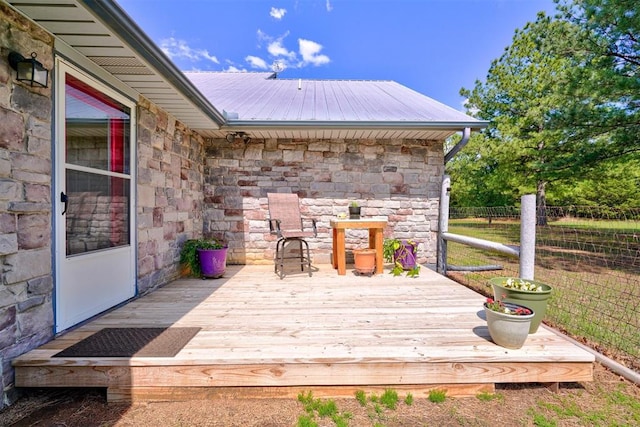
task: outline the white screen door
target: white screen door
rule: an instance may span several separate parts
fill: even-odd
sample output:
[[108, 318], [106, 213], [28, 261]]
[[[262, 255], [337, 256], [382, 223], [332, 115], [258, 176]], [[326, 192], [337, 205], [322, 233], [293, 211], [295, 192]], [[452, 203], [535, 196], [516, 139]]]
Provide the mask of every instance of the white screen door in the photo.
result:
[[135, 105], [125, 98], [83, 75], [60, 60], [58, 70], [56, 109], [57, 124], [56, 161], [56, 268], [56, 332], [62, 331], [128, 299], [135, 295], [135, 238], [133, 230], [134, 200], [134, 182], [132, 168], [135, 114]]

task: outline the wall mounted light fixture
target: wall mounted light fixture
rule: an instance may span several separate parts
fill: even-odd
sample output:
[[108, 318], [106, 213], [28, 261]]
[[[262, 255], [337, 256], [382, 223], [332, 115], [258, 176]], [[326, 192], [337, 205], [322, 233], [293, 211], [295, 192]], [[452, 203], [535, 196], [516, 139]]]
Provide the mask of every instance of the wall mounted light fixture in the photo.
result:
[[237, 131], [239, 132], [228, 133], [225, 138], [227, 142], [232, 143], [234, 142], [236, 138], [241, 138], [245, 144], [251, 142], [251, 137], [246, 133], [241, 131]]
[[8, 54], [8, 61], [10, 65], [16, 72], [16, 80], [27, 82], [32, 86], [36, 84], [42, 87], [47, 87], [48, 81], [48, 75], [49, 71], [38, 61], [36, 59], [37, 54], [35, 52], [31, 53], [31, 58], [26, 58], [19, 53], [13, 51]]

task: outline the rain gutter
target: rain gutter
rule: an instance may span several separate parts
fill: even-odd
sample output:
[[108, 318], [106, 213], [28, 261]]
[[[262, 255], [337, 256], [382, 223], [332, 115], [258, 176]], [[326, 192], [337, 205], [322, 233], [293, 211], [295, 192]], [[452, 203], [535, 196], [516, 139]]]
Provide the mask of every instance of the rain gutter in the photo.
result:
[[176, 66], [131, 19], [114, 1], [84, 0], [77, 0], [99, 18], [104, 25], [113, 30], [115, 34], [125, 42], [176, 89], [181, 94], [215, 122], [218, 128], [225, 123], [225, 118], [196, 88]]
[[[471, 132], [471, 128], [465, 127], [463, 131], [463, 137], [450, 151], [445, 154], [444, 160], [445, 164], [451, 160], [457, 153], [465, 147], [468, 142], [470, 138]], [[488, 122], [483, 122], [486, 123]]]
[[262, 120], [232, 120], [227, 120], [227, 124], [222, 128], [244, 129], [261, 128], [278, 129], [395, 129], [418, 130], [447, 130], [458, 131], [463, 128], [465, 132], [469, 132], [473, 129], [481, 129], [487, 126], [489, 122], [479, 121], [436, 121], [432, 122], [418, 121], [335, 121], [294, 120], [284, 121]]

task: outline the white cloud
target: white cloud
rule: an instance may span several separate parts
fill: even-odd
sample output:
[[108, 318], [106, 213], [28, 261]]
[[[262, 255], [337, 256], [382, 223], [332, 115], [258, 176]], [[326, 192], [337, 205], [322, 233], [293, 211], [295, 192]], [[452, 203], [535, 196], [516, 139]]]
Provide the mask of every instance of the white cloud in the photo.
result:
[[329, 13], [330, 12], [333, 10], [333, 7], [330, 0], [326, 0], [326, 9]]
[[240, 69], [232, 65], [231, 65], [224, 69], [222, 70], [225, 72], [246, 72], [246, 70], [244, 69]]
[[286, 9], [282, 8], [279, 8], [271, 7], [270, 14], [270, 16], [276, 19], [277, 20], [281, 20], [284, 16], [286, 13]]
[[329, 63], [331, 59], [327, 56], [319, 53], [323, 48], [323, 46], [313, 41], [308, 40], [304, 39], [298, 39], [299, 45], [299, 51], [303, 61], [303, 66], [306, 62], [317, 66]]
[[257, 33], [258, 43], [259, 41], [258, 46], [261, 46], [262, 42], [267, 42], [274, 39], [265, 33], [260, 29], [258, 29], [256, 33]]
[[285, 57], [289, 58], [290, 57], [295, 56], [295, 52], [292, 52], [285, 48], [282, 43], [282, 40], [275, 40], [268, 44], [267, 50], [272, 56], [279, 57]]
[[269, 68], [269, 67], [266, 62], [266, 61], [261, 58], [254, 56], [248, 55], [245, 59], [245, 61], [249, 63], [252, 68], [262, 69], [265, 70]]
[[257, 32], [258, 44], [260, 48], [263, 43], [266, 43], [267, 47], [267, 52], [272, 56], [278, 58], [284, 58], [292, 61], [296, 59], [296, 53], [287, 49], [284, 45], [284, 40], [289, 34], [288, 30], [285, 34], [277, 38], [270, 36], [262, 31], [263, 30], [258, 29]]
[[[326, 55], [320, 53], [324, 47], [316, 42], [304, 39], [298, 39], [298, 52], [290, 50], [285, 46], [285, 40], [289, 35], [289, 31], [277, 38], [269, 35], [258, 29], [257, 34], [259, 48], [265, 45], [269, 56], [279, 63], [280, 67], [288, 68], [292, 67], [296, 68], [300, 68], [311, 65], [319, 66], [331, 62], [330, 58]], [[250, 62], [249, 56], [245, 59]], [[262, 68], [262, 62], [260, 66], [255, 68]]]
[[171, 59], [184, 58], [192, 61], [207, 60], [217, 64], [219, 63], [218, 59], [213, 55], [212, 55], [205, 49], [194, 49], [189, 46], [186, 41], [177, 39], [172, 37], [170, 38], [161, 40], [160, 45], [161, 50]]

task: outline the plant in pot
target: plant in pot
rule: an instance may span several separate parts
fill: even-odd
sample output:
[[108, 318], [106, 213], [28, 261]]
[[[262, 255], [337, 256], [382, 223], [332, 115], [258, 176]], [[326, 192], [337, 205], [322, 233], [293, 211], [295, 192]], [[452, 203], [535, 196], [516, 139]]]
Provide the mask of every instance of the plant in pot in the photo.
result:
[[521, 348], [526, 340], [529, 333], [529, 329], [534, 316], [534, 311], [527, 307], [517, 304], [504, 302], [504, 297], [497, 301], [491, 298], [487, 298], [484, 307], [488, 329], [492, 340], [497, 344], [503, 347], [511, 349], [517, 349]]
[[374, 273], [376, 266], [376, 253], [375, 249], [366, 248], [362, 249], [353, 249], [354, 259], [354, 268], [356, 272], [360, 275], [365, 274], [370, 276]]
[[357, 202], [356, 201], [352, 201], [349, 206], [349, 218], [352, 219], [360, 219], [361, 212], [361, 208]]
[[192, 276], [206, 278], [218, 278], [223, 276], [226, 266], [227, 246], [216, 239], [203, 239], [192, 239], [185, 242], [181, 250], [180, 257], [180, 263], [188, 266]]
[[529, 334], [536, 332], [546, 313], [548, 299], [550, 298], [553, 289], [548, 285], [537, 281], [511, 277], [498, 277], [490, 279], [490, 284], [493, 289], [494, 299], [504, 295], [504, 301], [506, 302], [518, 304], [526, 306], [530, 308], [535, 312], [535, 316], [531, 323]]
[[392, 238], [384, 239], [383, 246], [383, 256], [386, 261], [393, 263], [393, 266], [390, 273], [396, 276], [398, 276], [405, 272], [407, 277], [416, 277], [419, 275], [420, 267], [416, 260], [418, 243], [413, 240], [403, 240]]

